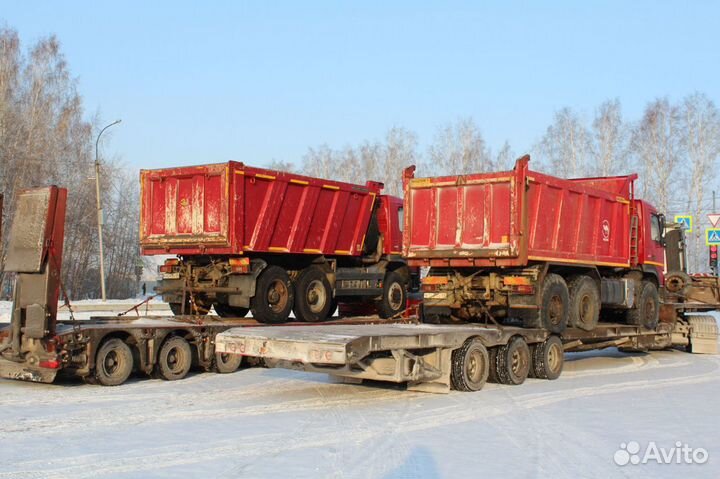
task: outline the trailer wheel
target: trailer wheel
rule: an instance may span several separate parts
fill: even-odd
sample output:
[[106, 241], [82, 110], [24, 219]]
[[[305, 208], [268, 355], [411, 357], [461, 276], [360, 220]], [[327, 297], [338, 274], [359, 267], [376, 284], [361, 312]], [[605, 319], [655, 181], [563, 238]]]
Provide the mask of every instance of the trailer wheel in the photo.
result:
[[520, 335], [511, 339], [509, 343], [499, 348], [496, 359], [498, 380], [501, 384], [516, 385], [522, 384], [528, 376], [530, 368], [531, 359], [530, 350], [524, 339]]
[[317, 322], [324, 321], [328, 316], [333, 303], [332, 296], [332, 289], [326, 275], [322, 269], [316, 266], [312, 266], [303, 270], [295, 283], [295, 298], [293, 310], [297, 319], [308, 322]]
[[478, 338], [470, 338], [462, 346], [452, 352], [452, 359], [451, 382], [453, 389], [460, 391], [477, 391], [481, 389], [487, 381], [490, 367], [488, 352], [486, 348]]
[[215, 353], [215, 368], [216, 372], [223, 374], [231, 373], [236, 371], [242, 364], [243, 356], [234, 354], [225, 353], [221, 353], [217, 352], [219, 353]]
[[251, 309], [253, 317], [261, 322], [270, 323], [281, 323], [287, 321], [293, 306], [294, 298], [294, 289], [287, 273], [282, 267], [272, 265], [264, 269], [257, 280], [255, 295], [251, 301]]
[[383, 318], [390, 318], [400, 313], [406, 309], [407, 305], [407, 295], [404, 281], [400, 275], [393, 271], [386, 273], [383, 283], [383, 294], [378, 306], [379, 315]]
[[640, 293], [638, 296], [638, 304], [634, 307], [626, 312], [626, 319], [628, 324], [639, 326], [643, 326], [647, 329], [653, 329], [657, 326], [659, 319], [659, 299], [657, 287], [651, 281], [643, 281]]
[[532, 349], [532, 373], [535, 378], [553, 380], [558, 378], [562, 371], [564, 363], [564, 350], [562, 342], [558, 336], [550, 336], [546, 341], [536, 344]]
[[220, 317], [225, 318], [244, 318], [250, 310], [248, 308], [231, 306], [227, 304], [221, 303], [215, 303], [214, 306], [216, 312]]
[[174, 336], [167, 339], [163, 344], [158, 355], [157, 367], [159, 376], [166, 380], [178, 380], [184, 378], [190, 370], [192, 363], [192, 351], [188, 342], [183, 338], [179, 336]]
[[564, 279], [559, 275], [550, 272], [544, 279], [540, 293], [540, 309], [537, 316], [533, 314], [530, 320], [526, 320], [524, 326], [527, 327], [540, 327], [557, 334], [561, 333], [566, 329], [568, 321], [569, 297], [568, 287]]
[[601, 301], [600, 300], [600, 294], [596, 282], [590, 277], [586, 275], [581, 275], [572, 278], [568, 284], [569, 294], [569, 316], [568, 321], [570, 325], [588, 331], [592, 330], [598, 325]]
[[125, 382], [133, 371], [133, 355], [129, 346], [122, 340], [118, 338], [112, 338], [105, 342], [97, 352], [95, 366], [95, 378], [99, 384], [106, 386], [116, 386]]

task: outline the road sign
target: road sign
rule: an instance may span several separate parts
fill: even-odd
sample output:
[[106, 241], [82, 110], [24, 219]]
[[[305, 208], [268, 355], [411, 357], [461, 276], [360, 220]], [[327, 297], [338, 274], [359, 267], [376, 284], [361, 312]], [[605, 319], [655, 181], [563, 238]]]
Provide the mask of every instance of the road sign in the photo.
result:
[[687, 233], [692, 232], [692, 215], [676, 215], [673, 222], [681, 224], [682, 229]]
[[707, 228], [705, 236], [706, 241], [706, 245], [710, 246], [711, 245], [720, 245], [720, 228]]
[[716, 214], [714, 213], [712, 214], [708, 214], [708, 218], [713, 227], [717, 227], [719, 222], [720, 222], [720, 214]]

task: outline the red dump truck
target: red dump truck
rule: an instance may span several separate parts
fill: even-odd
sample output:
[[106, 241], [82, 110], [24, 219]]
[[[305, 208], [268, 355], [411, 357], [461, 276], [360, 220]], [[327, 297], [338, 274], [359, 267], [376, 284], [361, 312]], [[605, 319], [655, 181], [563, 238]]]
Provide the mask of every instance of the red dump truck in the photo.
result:
[[402, 199], [380, 194], [383, 184], [375, 182], [357, 185], [247, 166], [238, 162], [141, 171], [141, 246], [143, 255], [177, 255], [159, 268], [163, 278], [157, 290], [170, 305], [175, 314], [204, 314], [212, 307], [222, 317], [244, 317], [251, 308], [254, 318], [264, 322], [275, 323], [287, 321], [291, 311], [302, 321], [321, 321], [333, 314], [338, 303], [374, 305], [382, 317], [391, 317], [405, 310], [407, 288], [411, 281], [410, 271], [401, 255], [402, 235], [401, 229]]
[[410, 266], [430, 267], [422, 285], [426, 317], [436, 320], [453, 319], [470, 320], [488, 315], [509, 322], [520, 320], [525, 327], [539, 327], [560, 334], [569, 326], [589, 331], [595, 328], [600, 317], [622, 318], [626, 323], [652, 329], [658, 324], [660, 307], [658, 290], [664, 285], [664, 216], [648, 203], [635, 198], [633, 186], [636, 175], [598, 178], [563, 179], [529, 170], [529, 155], [517, 161], [512, 171], [431, 178], [414, 178], [414, 167], [405, 170], [405, 224], [404, 253]]

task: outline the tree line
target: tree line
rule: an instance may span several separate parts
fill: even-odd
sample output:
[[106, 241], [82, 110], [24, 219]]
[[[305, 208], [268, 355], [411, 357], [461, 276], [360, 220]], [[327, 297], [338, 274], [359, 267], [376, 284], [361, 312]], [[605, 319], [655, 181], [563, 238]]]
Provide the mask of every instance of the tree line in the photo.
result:
[[[99, 269], [94, 174], [94, 145], [99, 118], [86, 119], [81, 97], [56, 37], [50, 36], [39, 40], [27, 50], [23, 49], [17, 32], [11, 28], [0, 29], [0, 189], [6, 198], [3, 213], [2, 252], [6, 251], [9, 230], [17, 193], [24, 188], [53, 184], [68, 188], [68, 197], [63, 272], [63, 282], [72, 299], [96, 298], [100, 296]], [[101, 192], [105, 216], [106, 285], [108, 296], [121, 298], [134, 296], [138, 287], [135, 267], [139, 263], [138, 239], [138, 213], [139, 197], [137, 176], [128, 174], [118, 161], [102, 159]], [[0, 297], [9, 298], [13, 284], [9, 273], [0, 273]], [[0, 261], [1, 270], [5, 260], [4, 253]]]
[[[528, 152], [532, 157], [531, 168], [557, 176], [571, 178], [593, 176], [624, 175], [635, 172], [640, 175], [636, 185], [636, 196], [652, 203], [672, 221], [675, 214], [692, 214], [695, 219], [695, 228], [689, 236], [688, 255], [690, 270], [695, 272], [708, 271], [707, 254], [702, 231], [708, 224], [706, 216], [714, 207], [709, 196], [715, 185], [717, 161], [720, 153], [720, 110], [706, 94], [695, 92], [675, 103], [666, 98], [658, 98], [648, 102], [639, 118], [625, 119], [619, 99], [606, 100], [589, 115], [566, 106], [556, 111], [549, 126]], [[402, 196], [401, 178], [403, 167], [417, 163], [420, 176], [450, 175], [511, 169], [517, 156], [507, 140], [495, 150], [487, 143], [478, 124], [471, 118], [462, 118], [439, 127], [433, 139], [424, 150], [420, 148], [417, 135], [410, 130], [396, 126], [388, 130], [383, 139], [335, 149], [325, 145], [309, 148], [299, 165], [272, 161], [271, 168], [297, 171], [310, 175], [352, 182], [363, 182], [369, 179], [383, 181], [389, 194]]]
[[[49, 35], [23, 51], [16, 30], [0, 28], [0, 189], [5, 195], [2, 251], [6, 250], [7, 234], [17, 192], [22, 188], [55, 184], [69, 188], [63, 275], [64, 284], [73, 299], [96, 298], [100, 295], [94, 177], [94, 143], [100, 124], [97, 116], [88, 119], [78, 90], [56, 37]], [[692, 213], [696, 222], [689, 249], [691, 271], [707, 271], [707, 258], [702, 236], [705, 214], [712, 211], [711, 192], [715, 186], [717, 161], [720, 150], [720, 110], [704, 93], [692, 93], [678, 102], [661, 97], [648, 102], [639, 118], [625, 119], [619, 99], [606, 100], [590, 113], [567, 107], [557, 110], [540, 138], [530, 149], [533, 169], [564, 177], [599, 176], [639, 173], [636, 196], [647, 199], [671, 218], [676, 213]], [[386, 193], [402, 196], [402, 168], [416, 163], [419, 176], [449, 175], [511, 169], [516, 157], [527, 152], [515, 152], [507, 140], [500, 145], [489, 145], [475, 119], [468, 116], [439, 126], [431, 140], [422, 146], [416, 133], [402, 126], [391, 127], [382, 138], [334, 149], [326, 144], [309, 148], [298, 164], [270, 161], [270, 168], [302, 172], [309, 175], [357, 183], [373, 180], [385, 182]], [[139, 288], [136, 267], [142, 263], [138, 246], [139, 200], [137, 173], [128, 171], [118, 160], [102, 158], [101, 192], [105, 215], [106, 284], [109, 298], [133, 297]], [[4, 273], [0, 278], [0, 298], [11, 295], [11, 279]]]

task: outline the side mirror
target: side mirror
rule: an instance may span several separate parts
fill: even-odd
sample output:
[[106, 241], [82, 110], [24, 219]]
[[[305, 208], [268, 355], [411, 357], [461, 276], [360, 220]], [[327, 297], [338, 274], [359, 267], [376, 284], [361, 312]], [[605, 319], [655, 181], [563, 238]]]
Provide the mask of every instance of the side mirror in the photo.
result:
[[659, 213], [658, 218], [660, 225], [660, 243], [664, 246], [666, 246], [665, 229], [666, 231], [666, 218], [664, 214], [660, 214]]

